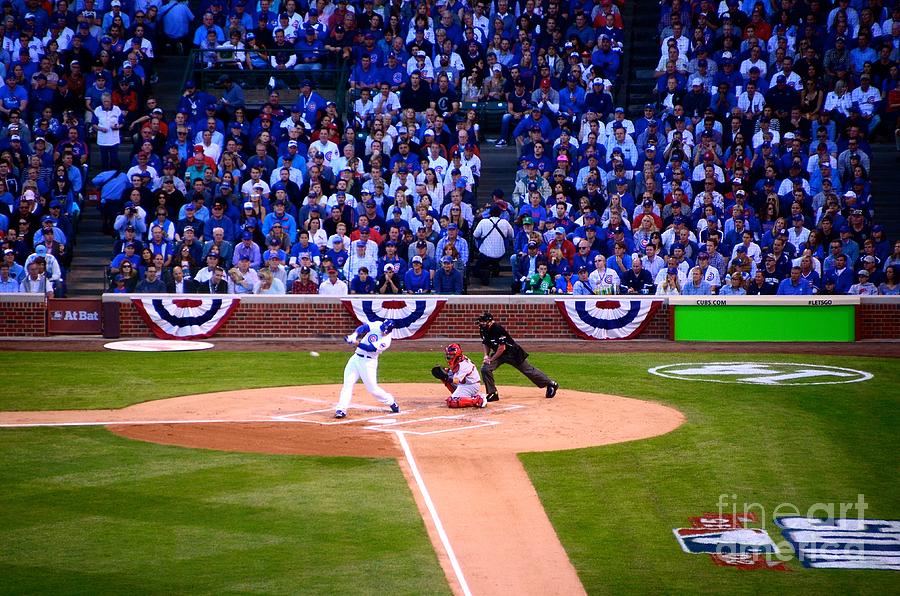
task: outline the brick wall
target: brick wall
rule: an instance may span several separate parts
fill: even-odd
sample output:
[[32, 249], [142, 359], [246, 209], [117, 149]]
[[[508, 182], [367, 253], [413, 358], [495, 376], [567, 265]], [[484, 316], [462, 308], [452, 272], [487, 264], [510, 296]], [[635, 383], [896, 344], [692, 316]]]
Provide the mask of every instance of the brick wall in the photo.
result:
[[[334, 337], [345, 334], [357, 324], [355, 320], [339, 302], [325, 303], [253, 303], [244, 301], [240, 304], [226, 323], [220, 328], [215, 337], [299, 338]], [[130, 303], [120, 303], [120, 333], [122, 337], [148, 337], [152, 334], [134, 306]]]
[[[215, 337], [301, 338], [336, 337], [346, 334], [357, 322], [339, 302], [323, 303], [298, 302], [284, 303], [252, 303], [244, 301], [237, 309], [229, 320], [218, 332]], [[529, 339], [577, 339], [552, 301], [524, 303], [447, 303], [424, 337], [451, 337], [463, 339], [478, 338], [478, 331], [474, 321], [484, 310], [490, 310], [514, 336]], [[120, 306], [120, 332], [122, 337], [148, 337], [152, 334], [132, 304], [122, 302]], [[664, 304], [639, 337], [653, 339], [667, 339], [669, 326], [667, 310]]]
[[1, 301], [0, 306], [0, 336], [37, 337], [46, 336], [46, 302], [40, 301], [19, 302], [15, 301]]
[[858, 339], [900, 339], [900, 303], [864, 303], [858, 306], [856, 319]]
[[[295, 338], [338, 337], [355, 325], [355, 319], [337, 302], [303, 302], [269, 303], [244, 301], [229, 320], [219, 331], [215, 337]], [[456, 337], [469, 340], [478, 336], [473, 320], [487, 308], [517, 337], [528, 339], [576, 339], [552, 302], [524, 302], [520, 301], [498, 302], [493, 300], [488, 303], [471, 302], [449, 302], [438, 317], [425, 337]], [[17, 301], [14, 296], [0, 302], [0, 336], [37, 337], [46, 336], [46, 302]], [[888, 340], [900, 339], [900, 302], [865, 302], [857, 307], [857, 339]], [[151, 333], [130, 302], [120, 302], [120, 337], [152, 337]], [[670, 307], [663, 304], [639, 337], [643, 339], [668, 339], [670, 329]]]

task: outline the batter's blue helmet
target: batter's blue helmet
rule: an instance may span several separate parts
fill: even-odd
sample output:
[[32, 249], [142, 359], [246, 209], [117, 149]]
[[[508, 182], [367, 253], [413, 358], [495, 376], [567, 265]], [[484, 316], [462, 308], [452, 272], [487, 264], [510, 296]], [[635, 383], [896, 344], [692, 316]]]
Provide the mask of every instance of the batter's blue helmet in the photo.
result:
[[394, 321], [390, 319], [387, 319], [381, 322], [381, 329], [382, 333], [386, 334], [390, 332], [394, 329], [395, 325]]

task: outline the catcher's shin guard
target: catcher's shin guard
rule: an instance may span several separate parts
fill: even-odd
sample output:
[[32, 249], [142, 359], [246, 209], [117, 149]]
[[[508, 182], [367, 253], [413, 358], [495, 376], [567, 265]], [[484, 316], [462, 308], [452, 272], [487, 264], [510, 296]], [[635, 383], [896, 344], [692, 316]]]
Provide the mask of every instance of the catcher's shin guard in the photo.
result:
[[482, 396], [478, 395], [473, 397], [447, 398], [446, 402], [449, 408], [455, 408], [474, 407], [479, 408], [483, 407], [486, 402]]

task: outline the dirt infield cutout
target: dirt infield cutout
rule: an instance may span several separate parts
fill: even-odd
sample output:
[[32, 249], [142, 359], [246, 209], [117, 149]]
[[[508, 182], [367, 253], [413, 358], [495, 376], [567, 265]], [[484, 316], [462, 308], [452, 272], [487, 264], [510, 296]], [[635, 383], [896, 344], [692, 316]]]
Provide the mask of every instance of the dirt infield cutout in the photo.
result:
[[531, 387], [501, 387], [502, 400], [482, 409], [449, 410], [443, 403], [447, 391], [434, 384], [384, 384], [397, 398], [403, 411], [395, 415], [381, 408], [358, 386], [348, 418], [336, 421], [332, 416], [340, 385], [291, 386], [193, 395], [136, 404], [119, 410], [0, 412], [0, 427], [103, 425], [115, 433], [134, 439], [184, 447], [250, 452], [398, 458], [452, 590], [457, 594], [584, 594], [584, 590], [516, 454], [524, 452], [572, 449], [643, 439], [670, 432], [684, 422], [684, 416], [675, 409], [656, 403], [609, 395], [563, 390], [552, 400], [543, 399], [543, 390]]

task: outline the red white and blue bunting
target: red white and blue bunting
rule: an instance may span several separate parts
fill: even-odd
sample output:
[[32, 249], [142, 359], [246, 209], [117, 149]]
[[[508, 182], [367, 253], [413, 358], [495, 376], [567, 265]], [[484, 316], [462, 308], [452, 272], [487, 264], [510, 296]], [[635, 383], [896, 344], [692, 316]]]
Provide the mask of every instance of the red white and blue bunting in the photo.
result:
[[341, 304], [362, 324], [369, 324], [382, 321], [386, 319], [392, 319], [396, 325], [392, 334], [393, 339], [418, 339], [426, 333], [445, 305], [446, 299], [386, 300], [358, 299], [344, 299]]
[[156, 336], [161, 339], [182, 339], [191, 340], [211, 337], [230, 317], [241, 301], [237, 299], [203, 298], [133, 298], [133, 303], [143, 319]]
[[619, 339], [630, 339], [639, 335], [650, 321], [663, 302], [658, 300], [575, 300], [557, 299], [556, 305], [574, 333], [584, 339], [598, 340]]

